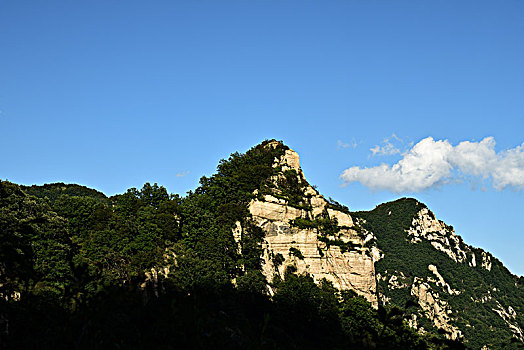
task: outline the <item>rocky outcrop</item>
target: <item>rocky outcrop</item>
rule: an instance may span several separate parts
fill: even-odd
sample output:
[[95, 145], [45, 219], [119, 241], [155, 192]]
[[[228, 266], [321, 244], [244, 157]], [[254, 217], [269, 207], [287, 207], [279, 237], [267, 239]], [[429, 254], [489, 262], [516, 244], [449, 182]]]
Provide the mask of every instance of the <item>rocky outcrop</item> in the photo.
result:
[[456, 295], [460, 294], [460, 291], [453, 289], [444, 279], [440, 274], [436, 266], [430, 264], [428, 267], [429, 271], [433, 273], [436, 278], [436, 280], [430, 278], [429, 280], [433, 282], [438, 286], [442, 287], [448, 294], [452, 295]]
[[[271, 183], [268, 189], [256, 191], [256, 198], [248, 205], [253, 223], [264, 231], [262, 272], [270, 282], [276, 274], [283, 278], [285, 270], [289, 267], [295, 268], [298, 274], [308, 273], [318, 282], [324, 279], [328, 280], [339, 290], [352, 290], [366, 298], [371, 304], [377, 307], [376, 286], [373, 254], [366, 241], [370, 242], [373, 238], [371, 233], [365, 232], [354, 223], [353, 219], [348, 213], [329, 202], [307, 183], [301, 170], [298, 153], [287, 149], [281, 159], [275, 159], [274, 166], [278, 171], [271, 179]], [[286, 198], [286, 189], [282, 186], [292, 183], [302, 196], [300, 202]], [[235, 238], [239, 240], [239, 230], [235, 229]]]
[[491, 309], [500, 316], [504, 321], [508, 327], [513, 333], [515, 337], [519, 339], [522, 342], [524, 342], [524, 332], [517, 321], [517, 314], [511, 305], [507, 309], [498, 301], [496, 301], [496, 308]]
[[481, 255], [482, 259], [481, 266], [486, 269], [486, 270], [491, 271], [492, 264], [490, 255], [487, 253], [483, 251], [482, 251]]
[[[430, 243], [433, 248], [444, 253], [458, 266], [464, 271], [468, 268], [478, 277], [477, 281], [468, 280], [466, 285], [464, 282], [466, 275], [459, 280], [455, 277], [453, 282], [455, 286], [447, 282], [442, 275], [450, 276], [450, 265], [441, 273], [437, 267], [439, 260], [429, 261], [428, 270], [432, 273], [424, 277], [415, 277], [411, 286], [410, 294], [415, 297], [420, 307], [416, 318], [410, 321], [410, 325], [417, 326], [417, 320], [423, 317], [428, 319], [438, 328], [444, 330], [447, 337], [453, 339], [461, 338], [473, 329], [471, 319], [464, 318], [460, 313], [466, 302], [462, 295], [470, 295], [470, 300], [474, 303], [468, 307], [484, 309], [487, 313], [492, 312], [502, 319], [514, 338], [524, 343], [523, 331], [518, 321], [517, 311], [509, 304], [510, 300], [506, 298], [501, 298], [500, 292], [492, 283], [492, 279], [482, 280], [483, 273], [473, 272], [480, 270], [492, 271], [494, 265], [498, 262], [489, 253], [465, 244], [459, 236], [455, 234], [453, 227], [435, 218], [434, 214], [425, 207], [418, 210], [412, 220], [411, 226], [406, 230], [408, 242], [412, 244], [414, 248], [423, 241]], [[402, 272], [395, 271], [395, 275], [386, 277], [390, 280], [386, 288], [390, 290], [406, 286], [398, 282]], [[466, 324], [466, 328], [460, 329], [456, 326], [461, 323]], [[474, 286], [474, 291], [470, 290], [464, 286]], [[488, 331], [495, 326], [489, 325]], [[457, 298], [460, 294], [463, 298]], [[480, 292], [483, 288], [485, 292]], [[461, 318], [461, 322], [456, 321]]]
[[[453, 312], [451, 305], [441, 297], [439, 293], [446, 293], [450, 295], [459, 295], [460, 291], [453, 289], [444, 279], [440, 274], [436, 266], [430, 264], [427, 269], [434, 275], [424, 278], [407, 276], [404, 272], [395, 270], [391, 271], [386, 271], [382, 274], [378, 273], [377, 278], [378, 281], [386, 282], [387, 291], [400, 290], [406, 290], [415, 300], [419, 307], [415, 312], [407, 316], [407, 321], [410, 326], [422, 334], [429, 330], [424, 328], [418, 323], [422, 318], [426, 318], [449, 339], [458, 339], [462, 338], [462, 333], [460, 329], [451, 323], [453, 320], [451, 316]], [[380, 300], [386, 305], [390, 303], [390, 298], [380, 293]]]
[[[460, 236], [456, 235], [453, 227], [446, 224], [443, 221], [437, 220], [432, 212], [426, 208], [422, 208], [413, 219], [411, 226], [407, 231], [408, 237], [410, 237], [412, 243], [417, 243], [422, 241], [423, 239], [429, 241], [434, 248], [445, 253], [457, 263], [467, 262], [470, 267], [477, 267], [477, 259], [475, 253], [462, 240]], [[481, 267], [487, 270], [491, 270], [491, 260], [490, 255], [482, 251], [481, 254]]]
[[451, 339], [458, 339], [462, 337], [462, 332], [456, 327], [450, 324], [451, 318], [448, 316], [453, 312], [446, 301], [439, 299], [439, 294], [434, 291], [428, 283], [417, 277], [416, 276], [411, 288], [411, 295], [416, 298], [425, 316], [439, 329], [444, 330], [447, 337]]

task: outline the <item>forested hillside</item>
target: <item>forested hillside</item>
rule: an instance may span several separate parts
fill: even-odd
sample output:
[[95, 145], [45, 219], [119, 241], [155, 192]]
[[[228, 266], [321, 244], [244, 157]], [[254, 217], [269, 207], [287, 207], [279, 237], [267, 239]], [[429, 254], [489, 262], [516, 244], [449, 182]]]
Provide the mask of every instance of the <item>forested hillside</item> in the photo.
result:
[[379, 205], [373, 211], [353, 213], [366, 221], [364, 226], [376, 235], [378, 247], [383, 254], [383, 258], [375, 263], [380, 298], [384, 304], [403, 306], [408, 299], [419, 308], [412, 307], [405, 311], [413, 326], [423, 331], [435, 330], [464, 340], [466, 345], [476, 349], [486, 346], [492, 349], [512, 349], [523, 348], [522, 330], [524, 326], [524, 279], [513, 275], [504, 267], [500, 261], [482, 250], [465, 244], [460, 236], [454, 233], [453, 227], [437, 220], [432, 212], [423, 204], [414, 199], [403, 198], [396, 201]]
[[[285, 152], [287, 146], [267, 147], [268, 140], [243, 154], [235, 153], [220, 162], [214, 175], [201, 178], [199, 187], [186, 195], [169, 194], [163, 186], [147, 183], [140, 189], [131, 188], [125, 193], [108, 198], [100, 192], [77, 185], [55, 184], [40, 186], [22, 186], [0, 180], [0, 349], [104, 349], [267, 348], [304, 349], [465, 349], [460, 339], [452, 341], [436, 331], [420, 334], [409, 325], [414, 306], [409, 294], [404, 291], [390, 296], [379, 280], [382, 295], [387, 295], [391, 302], [380, 304], [376, 310], [367, 301], [350, 290], [338, 291], [326, 280], [315, 283], [312, 277], [288, 268], [283, 276], [268, 282], [261, 270], [261, 244], [264, 232], [250, 221], [248, 203], [258, 195], [256, 190], [266, 188], [270, 177], [280, 170], [274, 167], [274, 160]], [[406, 202], [406, 208], [394, 209], [396, 220], [392, 224], [380, 220], [382, 207], [370, 213], [358, 213], [370, 231], [377, 232], [378, 246], [386, 256], [376, 264], [382, 275], [391, 269], [422, 277], [428, 275], [424, 254], [429, 254], [420, 243], [421, 255], [413, 254], [414, 264], [405, 265], [407, 256], [401, 243], [395, 242], [413, 218], [412, 202]], [[468, 278], [445, 271], [446, 265], [438, 265], [446, 279], [460, 284], [461, 288], [471, 288], [477, 278], [485, 278], [479, 286], [497, 286], [501, 300], [507, 299], [515, 308], [521, 292], [512, 292], [502, 267], [494, 260], [492, 281], [481, 270]], [[239, 243], [234, 240], [233, 231], [238, 221], [246, 229]], [[479, 317], [469, 316], [456, 322], [489, 322], [482, 318], [482, 308]], [[519, 322], [523, 310], [518, 306]], [[509, 341], [505, 334], [501, 341]]]

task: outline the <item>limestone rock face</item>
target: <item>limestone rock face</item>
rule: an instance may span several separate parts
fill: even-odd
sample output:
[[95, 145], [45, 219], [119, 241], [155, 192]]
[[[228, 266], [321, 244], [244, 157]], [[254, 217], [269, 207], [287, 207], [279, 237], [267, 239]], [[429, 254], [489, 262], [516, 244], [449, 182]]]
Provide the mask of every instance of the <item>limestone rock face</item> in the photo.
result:
[[427, 317], [433, 322], [436, 327], [445, 331], [448, 338], [454, 339], [458, 339], [462, 337], [462, 332], [456, 327], [450, 324], [450, 318], [449, 316], [452, 312], [449, 306], [445, 301], [440, 299], [438, 294], [432, 289], [430, 285], [416, 276], [411, 289], [411, 295], [417, 298], [418, 302], [422, 309], [426, 317]]
[[[447, 225], [443, 222], [436, 219], [433, 213], [426, 208], [422, 208], [414, 219], [410, 228], [407, 233], [410, 238], [412, 243], [417, 243], [423, 240], [428, 240], [434, 248], [445, 253], [457, 263], [467, 262], [469, 266], [474, 267], [477, 265], [475, 253], [465, 244], [464, 244], [459, 236], [455, 234], [453, 227]], [[492, 269], [489, 256], [482, 255], [482, 267], [488, 270]]]
[[[330, 203], [307, 183], [301, 170], [298, 154], [292, 150], [287, 150], [280, 159], [275, 159], [274, 168], [278, 169], [277, 173], [271, 178], [272, 186], [263, 193], [256, 191], [257, 198], [251, 201], [249, 208], [253, 223], [264, 231], [265, 235], [263, 243], [263, 273], [270, 282], [276, 274], [283, 278], [288, 265], [294, 267], [298, 274], [308, 273], [318, 282], [324, 278], [333, 283], [334, 287], [340, 290], [352, 290], [361, 295], [377, 307], [376, 284], [373, 255], [370, 247], [365, 246], [366, 234], [368, 242], [374, 239], [369, 231], [364, 234], [361, 228], [356, 226], [351, 216], [342, 209]], [[287, 190], [284, 185], [291, 183], [299, 189], [303, 197], [301, 202], [297, 203], [286, 197]], [[330, 229], [325, 228], [331, 223]]]
[[[419, 308], [410, 316], [409, 324], [420, 332], [424, 331], [421, 320], [428, 319], [436, 329], [442, 330], [447, 338], [469, 341], [476, 338], [472, 335], [475, 330], [474, 322], [477, 319], [464, 315], [466, 307], [472, 309], [480, 308], [493, 322], [488, 329], [504, 329], [511, 332], [514, 338], [524, 343], [524, 334], [522, 326], [517, 322], [519, 311], [515, 309], [518, 299], [511, 300], [496, 287], [489, 277], [485, 281], [482, 276], [489, 276], [497, 262], [492, 255], [482, 250], [465, 244], [460, 236], [456, 235], [453, 227], [437, 219], [429, 209], [423, 207], [416, 211], [409, 228], [405, 230], [406, 236], [404, 249], [415, 250], [419, 244], [426, 247], [422, 242], [429, 243], [434, 249], [447, 255], [452, 261], [443, 258], [427, 257], [427, 272], [419, 270], [400, 269], [394, 265], [387, 270], [377, 272], [377, 279], [380, 285], [380, 300], [386, 304], [394, 300], [394, 294], [403, 289], [415, 298]], [[476, 280], [469, 279], [462, 273], [460, 280], [453, 272], [453, 266], [463, 270], [470, 269]], [[505, 327], [501, 326], [497, 317], [503, 320]], [[489, 337], [482, 341], [490, 342]]]
[[496, 301], [496, 308], [491, 309], [495, 312], [504, 320], [508, 327], [521, 342], [524, 342], [524, 332], [517, 321], [517, 314], [511, 305], [506, 310], [502, 304], [498, 301]]

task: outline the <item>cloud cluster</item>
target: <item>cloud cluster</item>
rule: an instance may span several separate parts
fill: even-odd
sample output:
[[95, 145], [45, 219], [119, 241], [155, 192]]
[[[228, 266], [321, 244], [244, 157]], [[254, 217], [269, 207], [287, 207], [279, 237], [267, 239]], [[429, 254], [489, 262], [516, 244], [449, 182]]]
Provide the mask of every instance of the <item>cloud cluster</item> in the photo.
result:
[[353, 137], [353, 141], [352, 139], [351, 143], [346, 143], [340, 140], [337, 140], [337, 148], [340, 149], [355, 148], [358, 146], [356, 141]]
[[186, 170], [181, 172], [176, 173], [175, 177], [176, 176], [178, 178], [184, 177], [190, 174], [190, 171]]
[[403, 154], [403, 158], [392, 166], [385, 164], [369, 168], [352, 167], [344, 171], [341, 176], [344, 183], [358, 182], [373, 190], [389, 190], [396, 193], [405, 192], [418, 192], [430, 188], [453, 182], [463, 178], [471, 180], [490, 181], [493, 187], [498, 190], [509, 188], [520, 190], [524, 188], [524, 143], [517, 147], [499, 152], [495, 152], [495, 141], [493, 137], [487, 137], [479, 142], [464, 141], [455, 146], [451, 145], [447, 140], [439, 140], [435, 141], [431, 136], [420, 141]]
[[400, 147], [403, 143], [403, 140], [399, 138], [396, 134], [392, 134], [391, 137], [385, 138], [383, 141], [382, 146], [376, 145], [372, 148], [370, 150], [373, 156], [379, 155], [384, 156], [392, 155], [401, 153]]

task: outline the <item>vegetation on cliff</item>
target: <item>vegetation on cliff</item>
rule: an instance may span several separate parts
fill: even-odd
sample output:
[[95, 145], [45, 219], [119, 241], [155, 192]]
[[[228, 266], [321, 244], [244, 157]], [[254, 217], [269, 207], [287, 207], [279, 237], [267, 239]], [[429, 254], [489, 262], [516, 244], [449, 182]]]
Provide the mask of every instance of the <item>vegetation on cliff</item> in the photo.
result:
[[[479, 349], [487, 344], [492, 349], [515, 349], [524, 347], [521, 341], [517, 339], [505, 320], [498, 313], [514, 310], [514, 315], [508, 320], [524, 328], [524, 285], [502, 265], [500, 261], [491, 257], [491, 270], [487, 269], [481, 265], [483, 251], [466, 245], [459, 238], [459, 244], [452, 249], [468, 251], [465, 261], [455, 261], [446, 253], [437, 249], [426, 239], [415, 243], [407, 233], [419, 211], [427, 207], [423, 204], [411, 198], [403, 198], [392, 202], [381, 204], [371, 211], [353, 213], [354, 216], [365, 220], [365, 228], [376, 235], [378, 247], [385, 256], [375, 264], [376, 273], [382, 277], [378, 279], [378, 293], [391, 305], [404, 306], [407, 300], [413, 299], [412, 286], [415, 279], [425, 281], [442, 301], [449, 305], [451, 325], [461, 330], [466, 345], [474, 349]], [[435, 334], [449, 332], [442, 328], [438, 329], [422, 310], [410, 307], [407, 311], [408, 317], [414, 314], [418, 315], [418, 326]], [[430, 264], [436, 266], [440, 274], [454, 291], [451, 295], [448, 289], [438, 283], [433, 272], [428, 268]], [[394, 285], [390, 282], [392, 277], [402, 283]], [[451, 235], [452, 227], [447, 226], [447, 235]], [[429, 216], [435, 219], [433, 213], [428, 212]], [[472, 263], [474, 253], [476, 264]]]

